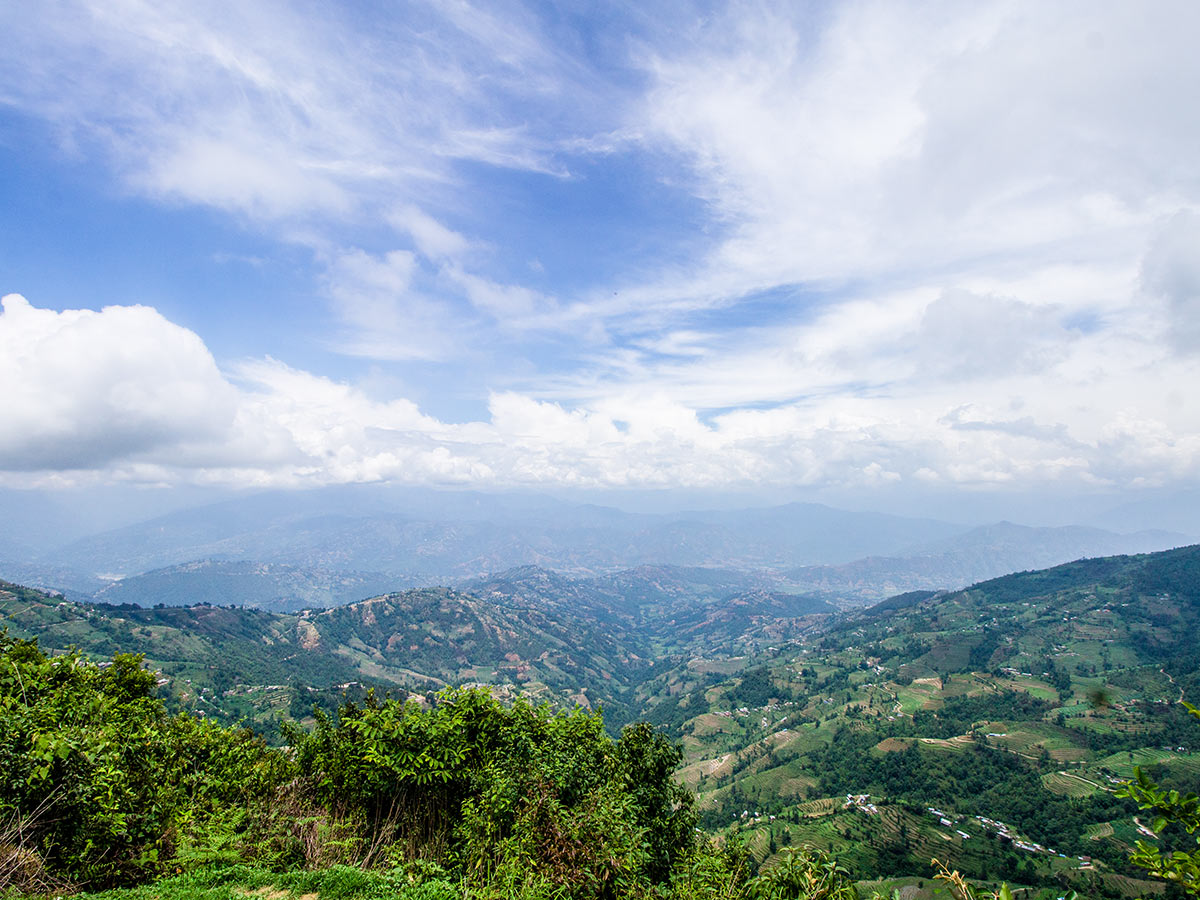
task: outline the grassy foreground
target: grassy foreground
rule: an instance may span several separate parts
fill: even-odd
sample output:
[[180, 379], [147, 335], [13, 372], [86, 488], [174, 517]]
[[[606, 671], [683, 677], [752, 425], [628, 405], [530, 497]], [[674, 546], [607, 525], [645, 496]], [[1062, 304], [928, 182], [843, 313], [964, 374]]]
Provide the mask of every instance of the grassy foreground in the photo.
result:
[[435, 877], [420, 878], [414, 873], [397, 870], [378, 872], [339, 865], [323, 870], [279, 873], [251, 867], [235, 865], [166, 877], [148, 884], [81, 895], [92, 900], [245, 900], [250, 897], [266, 900], [406, 900], [457, 900], [463, 896], [458, 885]]

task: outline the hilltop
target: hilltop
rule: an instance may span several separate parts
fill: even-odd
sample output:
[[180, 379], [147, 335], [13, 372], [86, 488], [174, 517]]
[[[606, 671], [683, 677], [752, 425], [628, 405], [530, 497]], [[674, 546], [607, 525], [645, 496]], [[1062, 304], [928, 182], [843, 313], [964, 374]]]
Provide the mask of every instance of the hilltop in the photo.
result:
[[923, 858], [949, 859], [976, 876], [1000, 876], [1025, 883], [1065, 878], [1098, 893], [1141, 890], [1122, 880], [1133, 875], [1125, 860], [1138, 834], [1129, 808], [1114, 796], [1114, 786], [1139, 762], [1178, 787], [1194, 789], [1200, 770], [1200, 731], [1174, 701], [1200, 695], [1200, 546], [1154, 554], [1085, 560], [1045, 570], [1009, 575], [954, 592], [911, 594], [845, 617], [795, 644], [744, 659], [698, 659], [639, 688], [650, 718], [669, 727], [685, 747], [684, 780], [695, 789], [707, 827], [744, 836], [763, 859], [785, 845], [807, 842], [829, 849], [867, 871], [920, 871]]
[[12, 635], [37, 637], [47, 650], [75, 644], [99, 659], [118, 649], [144, 652], [166, 682], [160, 688], [171, 704], [228, 720], [247, 715], [269, 733], [282, 713], [306, 720], [314, 703], [332, 712], [345, 696], [361, 698], [367, 686], [424, 698], [445, 685], [483, 683], [502, 697], [523, 696], [606, 710], [609, 729], [643, 716], [680, 742], [684, 754], [679, 776], [695, 793], [701, 822], [714, 833], [743, 838], [754, 859], [765, 865], [787, 847], [808, 843], [831, 851], [862, 878], [907, 871], [919, 878], [934, 855], [978, 877], [999, 876], [1025, 884], [1072, 884], [1117, 897], [1151, 889], [1125, 861], [1139, 827], [1114, 788], [1139, 763], [1168, 784], [1187, 789], [1200, 777], [1200, 731], [1174, 701], [1200, 695], [1200, 546], [1148, 554], [1090, 559], [984, 581], [959, 591], [911, 591], [864, 609], [839, 611], [818, 596], [781, 593], [768, 575], [690, 567], [648, 566], [581, 579], [529, 565], [459, 585], [388, 593], [333, 609], [281, 614], [238, 607], [143, 608], [79, 603], [14, 585], [0, 585], [0, 607]]

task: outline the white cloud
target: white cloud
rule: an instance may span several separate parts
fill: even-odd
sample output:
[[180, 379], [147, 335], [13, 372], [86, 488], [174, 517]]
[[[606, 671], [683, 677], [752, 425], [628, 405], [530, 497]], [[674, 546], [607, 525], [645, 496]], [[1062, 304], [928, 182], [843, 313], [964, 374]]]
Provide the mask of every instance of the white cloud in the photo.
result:
[[326, 289], [347, 329], [336, 345], [344, 352], [379, 359], [404, 360], [433, 360], [447, 357], [458, 337], [451, 311], [428, 296], [414, 284], [419, 268], [419, 258], [411, 251], [395, 250], [379, 255], [369, 254], [359, 248], [335, 253], [326, 266]]
[[[460, 3], [413, 6], [370, 22], [348, 8], [228, 3], [207, 4], [51, 0], [37, 12], [0, 7], [0, 27], [20, 51], [0, 62], [0, 103], [51, 122], [70, 152], [109, 166], [126, 188], [156, 200], [215, 208], [281, 240], [303, 244], [329, 265], [334, 307], [347, 332], [340, 346], [350, 353], [388, 359], [443, 357], [448, 343], [437, 335], [463, 298], [501, 316], [528, 291], [480, 275], [465, 258], [479, 242], [446, 226], [429, 209], [463, 207], [456, 167], [463, 163], [562, 175], [555, 132], [528, 120], [531, 107], [555, 103], [554, 125], [590, 115], [594, 106], [558, 103], [574, 77], [571, 60], [541, 37], [536, 20], [515, 8], [501, 12]], [[378, 255], [378, 228], [387, 222], [395, 231], [397, 251], [420, 253], [435, 271], [450, 265], [446, 297], [410, 294], [388, 299], [378, 285], [356, 298], [347, 255], [365, 230], [372, 242], [360, 253]], [[575, 101], [588, 92], [578, 85]]]
[[422, 210], [412, 205], [406, 205], [394, 211], [388, 218], [390, 222], [398, 228], [411, 234], [418, 250], [426, 257], [433, 260], [449, 259], [456, 260], [470, 249], [471, 244], [464, 236], [447, 227]]
[[[219, 368], [199, 337], [138, 306], [52, 313], [12, 298], [2, 319], [5, 422], [0, 461], [9, 470], [120, 470], [121, 477], [283, 483], [388, 479], [493, 484], [689, 485], [949, 483], [1031, 485], [1054, 482], [1134, 484], [1198, 478], [1200, 414], [1187, 389], [1200, 380], [1200, 119], [1191, 113], [1200, 7], [1193, 3], [927, 4], [735, 4], [703, 16], [644, 17], [634, 52], [639, 69], [605, 85], [522, 8], [485, 9], [458, 2], [411, 8], [376, 30], [342, 7], [122, 2], [52, 2], [39, 17], [0, 9], [0, 24], [22, 50], [0, 61], [0, 96], [6, 106], [50, 121], [85, 158], [100, 150], [126, 185], [156, 199], [217, 208], [270, 235], [311, 247], [343, 332], [322, 337], [341, 352], [385, 360], [496, 366], [473, 374], [487, 420], [448, 425], [413, 405], [268, 360]], [[553, 175], [566, 203], [573, 164], [609, 156], [649, 169], [703, 204], [693, 252], [613, 272], [610, 283], [556, 291], [554, 245], [520, 247], [530, 282], [512, 282], [513, 260], [496, 260], [507, 204], [531, 203], [528, 181], [500, 183], [495, 197], [462, 190], [463, 163]]]
[[205, 138], [197, 135], [181, 136], [179, 143], [161, 148], [160, 153], [145, 170], [130, 172], [128, 177], [131, 182], [151, 194], [224, 208], [256, 218], [276, 218], [310, 213], [314, 210], [345, 214], [351, 205], [350, 197], [321, 166], [293, 158], [291, 147], [280, 144], [241, 142], [237, 138], [238, 127], [231, 125], [229, 134]]
[[1060, 323], [1061, 312], [1051, 307], [1037, 307], [1011, 299], [977, 294], [960, 290], [946, 292], [926, 307], [909, 346], [904, 347], [897, 355], [912, 353], [918, 368], [924, 375], [960, 381], [990, 379], [1043, 372], [1067, 350], [1071, 336]]
[[488, 420], [456, 424], [439, 421], [405, 398], [373, 399], [357, 386], [305, 372], [270, 359], [243, 362], [222, 373], [198, 337], [146, 307], [109, 307], [100, 312], [39, 310], [10, 294], [0, 321], [4, 432], [0, 455], [6, 483], [63, 476], [244, 485], [288, 485], [372, 481], [499, 486], [533, 485], [734, 487], [755, 485], [860, 487], [934, 481], [958, 485], [1153, 484], [1200, 475], [1200, 429], [1196, 411], [1167, 396], [1143, 403], [1145, 388], [1162, 376], [1194, 384], [1199, 363], [1175, 356], [1164, 373], [1134, 366], [1097, 384], [1066, 381], [1048, 398], [1035, 377], [1018, 374], [1001, 385], [989, 385], [964, 405], [963, 391], [915, 379], [869, 395], [812, 397], [767, 409], [733, 409], [704, 422], [696, 407], [653, 386], [626, 386], [586, 404], [564, 405], [509, 391], [491, 395]]
[[5, 424], [0, 434], [0, 466], [8, 470], [101, 469], [123, 459], [178, 448], [181, 444], [224, 439], [236, 416], [237, 398], [199, 337], [146, 307], [108, 307], [99, 312], [76, 310], [59, 313], [32, 307], [23, 297], [14, 294], [4, 297], [0, 327], [0, 418]]
[[79, 139], [104, 145], [132, 183], [150, 191], [261, 218], [346, 214], [355, 206], [375, 208], [447, 177], [445, 158], [476, 159], [493, 164], [542, 170], [550, 166], [537, 138], [502, 120], [510, 99], [542, 95], [557, 59], [516, 21], [486, 37], [463, 23], [482, 20], [487, 13], [451, 6], [414, 10], [378, 29], [355, 21], [350, 12], [312, 6], [302, 10], [279, 4], [188, 4], [59, 0], [44, 6], [37, 16], [13, 8], [0, 20], [26, 50], [22, 66], [1, 70], [7, 102], [51, 119]]
[[1194, 198], [1200, 165], [1186, 149], [1200, 137], [1195, 117], [1173, 113], [1188, 108], [1188, 86], [1200, 72], [1188, 39], [1200, 15], [1193, 3], [1165, 3], [1146, 10], [1119, 3], [955, 6], [869, 2], [834, 6], [814, 32], [811, 17], [786, 7], [736, 7], [707, 23], [674, 53], [648, 55], [646, 65], [655, 82], [636, 130], [691, 157], [696, 189], [732, 227], [712, 261], [708, 279], [738, 278], [747, 289], [770, 283], [856, 278], [872, 273], [939, 272], [991, 253], [1041, 258], [1051, 244], [1102, 259], [1125, 229], [1141, 226], [1179, 203], [1181, 187]]
[[1144, 259], [1141, 272], [1142, 287], [1150, 296], [1164, 303], [1170, 344], [1182, 353], [1200, 353], [1200, 215], [1188, 211], [1177, 214], [1164, 223]]
[[460, 287], [475, 308], [490, 315], [502, 326], [527, 320], [542, 310], [553, 307], [553, 300], [530, 289], [515, 285], [501, 284], [468, 272], [456, 266], [449, 266], [444, 271], [445, 277]]

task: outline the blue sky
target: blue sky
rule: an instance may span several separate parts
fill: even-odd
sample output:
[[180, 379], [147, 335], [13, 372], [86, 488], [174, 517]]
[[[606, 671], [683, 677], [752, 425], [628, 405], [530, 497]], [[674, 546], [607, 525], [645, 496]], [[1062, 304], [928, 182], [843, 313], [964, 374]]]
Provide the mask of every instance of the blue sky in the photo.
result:
[[1200, 174], [1195, 3], [830, 3], [630, 4], [194, 4], [106, 0], [4, 7], [0, 21], [0, 294], [7, 295], [0, 321], [0, 487], [38, 489], [106, 485], [293, 487], [371, 481], [500, 489], [688, 491], [872, 495], [1117, 495], [1195, 487], [1200, 471]]

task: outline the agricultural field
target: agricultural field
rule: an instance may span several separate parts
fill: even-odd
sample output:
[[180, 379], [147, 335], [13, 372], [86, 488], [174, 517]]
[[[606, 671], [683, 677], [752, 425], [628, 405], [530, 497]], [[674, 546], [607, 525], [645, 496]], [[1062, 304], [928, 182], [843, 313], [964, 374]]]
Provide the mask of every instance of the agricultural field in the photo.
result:
[[[769, 655], [725, 661], [726, 679], [673, 701], [676, 711], [696, 711], [677, 726], [685, 752], [684, 778], [696, 793], [705, 826], [741, 837], [763, 865], [796, 841], [829, 849], [862, 874], [897, 870], [896, 854], [917, 875], [934, 855], [979, 878], [998, 877], [1032, 885], [1060, 882], [1118, 895], [1138, 880], [1125, 858], [1139, 834], [1134, 807], [1116, 793], [1137, 765], [1165, 784], [1193, 790], [1200, 781], [1200, 730], [1176, 704], [1181, 694], [1198, 695], [1193, 627], [1200, 623], [1200, 603], [1154, 601], [1148, 614], [1135, 584], [1123, 576], [1104, 584], [1037, 593], [1037, 580], [1012, 576], [962, 592], [925, 599], [911, 607], [862, 613]], [[1149, 614], [1157, 617], [1153, 631], [1138, 627]], [[980, 817], [1005, 825], [980, 827]], [[1071, 564], [1086, 575], [1088, 564]], [[1138, 881], [1136, 891], [1154, 892]]]
[[[271, 742], [282, 742], [283, 719], [314, 727], [314, 708], [334, 716], [342, 703], [414, 698], [427, 707], [442, 685], [484, 682], [494, 698], [604, 711], [604, 726], [615, 737], [627, 721], [643, 718], [676, 743], [683, 754], [675, 778], [693, 794], [699, 823], [710, 836], [743, 843], [758, 868], [769, 869], [787, 848], [808, 845], [829, 850], [861, 880], [904, 873], [903, 888], [919, 896], [933, 856], [984, 882], [1001, 878], [1039, 892], [1071, 885], [1087, 896], [1152, 893], [1127, 860], [1131, 846], [1149, 830], [1117, 790], [1138, 766], [1169, 788], [1192, 791], [1200, 780], [1200, 728], [1177, 701], [1200, 696], [1200, 580], [1197, 553], [1171, 553], [1075, 563], [1052, 570], [1008, 576], [955, 593], [911, 595], [862, 611], [805, 623], [786, 640], [755, 649], [762, 622], [704, 654], [697, 653], [698, 630], [672, 643], [672, 628], [655, 619], [653, 640], [638, 638], [615, 601], [588, 608], [582, 596], [518, 595], [513, 581], [489, 582], [489, 591], [505, 591], [502, 605], [449, 589], [420, 589], [318, 613], [292, 615], [206, 606], [151, 609], [89, 606], [9, 585], [0, 592], [0, 611], [14, 637], [38, 637], [51, 652], [73, 643], [95, 659], [122, 647], [145, 653], [167, 707], [225, 723], [243, 721]], [[733, 627], [710, 597], [689, 611], [682, 592], [672, 597], [674, 613]], [[651, 657], [650, 644], [674, 651]]]

